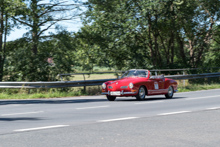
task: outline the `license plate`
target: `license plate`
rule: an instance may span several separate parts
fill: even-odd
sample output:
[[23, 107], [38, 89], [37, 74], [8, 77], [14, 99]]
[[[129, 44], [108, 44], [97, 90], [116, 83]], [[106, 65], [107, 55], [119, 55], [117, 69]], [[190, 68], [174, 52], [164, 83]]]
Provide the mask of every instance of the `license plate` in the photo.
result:
[[120, 91], [113, 91], [115, 92], [110, 92], [110, 95], [121, 95]]

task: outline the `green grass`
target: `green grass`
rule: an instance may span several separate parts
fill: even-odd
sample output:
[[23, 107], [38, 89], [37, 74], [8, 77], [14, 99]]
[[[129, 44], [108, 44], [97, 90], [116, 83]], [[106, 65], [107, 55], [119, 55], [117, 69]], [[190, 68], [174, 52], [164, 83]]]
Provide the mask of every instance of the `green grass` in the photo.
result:
[[28, 99], [47, 98], [56, 98], [71, 97], [75, 96], [92, 95], [97, 95], [101, 94], [101, 87], [99, 86], [90, 86], [86, 87], [86, 92], [84, 92], [83, 87], [72, 88], [58, 89], [53, 88], [53, 89], [15, 89], [0, 89], [0, 99]]
[[178, 92], [184, 92], [197, 91], [202, 90], [215, 89], [219, 89], [220, 88], [220, 84], [210, 84], [212, 85], [207, 84], [203, 85], [195, 84], [188, 84], [188, 85], [184, 87], [185, 86], [179, 86], [178, 88]]
[[80, 91], [78, 92], [75, 91], [71, 92], [60, 92], [56, 91], [58, 92], [51, 92], [33, 93], [35, 94], [21, 93], [22, 94], [18, 93], [11, 94], [5, 93], [1, 93], [0, 95], [0, 99], [30, 99], [45, 98], [54, 98], [67, 97], [78, 96], [82, 95], [86, 95], [87, 94]]

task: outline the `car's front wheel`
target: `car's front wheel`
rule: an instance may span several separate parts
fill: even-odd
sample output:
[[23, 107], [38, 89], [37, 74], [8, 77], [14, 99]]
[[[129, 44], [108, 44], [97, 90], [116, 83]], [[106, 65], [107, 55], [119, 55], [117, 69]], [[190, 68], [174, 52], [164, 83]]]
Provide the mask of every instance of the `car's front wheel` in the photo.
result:
[[165, 96], [167, 98], [172, 98], [174, 93], [173, 87], [171, 86], [169, 86], [168, 91], [167, 95], [166, 93]]
[[116, 98], [116, 96], [111, 96], [107, 95], [107, 99], [110, 101], [114, 101]]
[[141, 86], [138, 91], [138, 95], [137, 93], [136, 98], [138, 100], [144, 100], [145, 99], [146, 91], [145, 87], [143, 86]]

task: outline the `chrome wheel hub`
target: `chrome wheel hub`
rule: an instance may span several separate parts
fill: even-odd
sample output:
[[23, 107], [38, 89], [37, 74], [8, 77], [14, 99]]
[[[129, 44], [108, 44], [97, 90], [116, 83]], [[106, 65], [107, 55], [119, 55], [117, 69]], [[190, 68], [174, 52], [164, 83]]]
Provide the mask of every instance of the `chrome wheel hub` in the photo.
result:
[[139, 90], [139, 97], [142, 99], [146, 98], [145, 97], [145, 90], [142, 86]]
[[170, 86], [168, 90], [168, 95], [171, 97], [173, 94], [173, 88]]

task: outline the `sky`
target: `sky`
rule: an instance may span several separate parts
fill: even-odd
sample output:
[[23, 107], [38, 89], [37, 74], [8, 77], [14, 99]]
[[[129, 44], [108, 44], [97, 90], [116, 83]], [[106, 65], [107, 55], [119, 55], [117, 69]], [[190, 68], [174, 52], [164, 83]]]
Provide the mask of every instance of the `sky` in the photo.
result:
[[[61, 27], [64, 27], [67, 31], [72, 32], [76, 32], [82, 27], [82, 23], [80, 19], [76, 19], [76, 20], [69, 21], [65, 21], [61, 23], [58, 24], [63, 26]], [[23, 35], [24, 34], [30, 30], [27, 30], [23, 27], [19, 29], [14, 28], [10, 33], [11, 34], [7, 37], [7, 41], [11, 41], [21, 38]], [[48, 29], [50, 30], [45, 33], [47, 34], [49, 32], [54, 32], [55, 34], [55, 30], [53, 26], [51, 29]]]
[[[59, 22], [58, 24], [65, 28], [67, 31], [72, 32], [78, 32], [78, 30], [82, 27], [82, 23], [81, 19], [76, 17], [76, 18], [72, 20]], [[23, 37], [24, 34], [30, 30], [26, 30], [25, 27], [22, 27], [19, 29], [14, 28], [7, 37], [7, 41], [12, 41], [20, 38]], [[55, 25], [51, 27], [44, 35], [46, 35], [50, 32], [56, 33], [55, 32]], [[43, 0], [42, 3], [48, 3], [46, 2], [50, 3], [50, 0]], [[72, 4], [72, 1], [70, 0], [65, 0], [66, 3], [68, 4], [68, 3]], [[82, 8], [82, 11], [86, 11], [86, 8]], [[82, 2], [86, 2], [88, 0], [81, 0]]]

